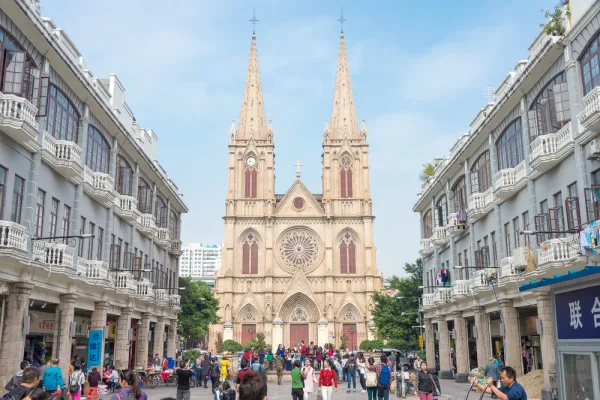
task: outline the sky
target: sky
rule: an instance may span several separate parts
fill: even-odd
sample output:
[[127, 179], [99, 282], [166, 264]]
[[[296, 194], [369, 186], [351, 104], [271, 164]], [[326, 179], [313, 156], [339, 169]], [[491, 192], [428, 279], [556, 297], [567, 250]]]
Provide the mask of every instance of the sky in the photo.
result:
[[527, 58], [527, 50], [544, 21], [541, 9], [552, 8], [556, 0], [464, 0], [451, 2], [438, 0], [369, 1], [267, 0], [244, 1], [166, 0], [41, 0], [42, 14], [64, 29], [82, 54], [94, 76], [104, 78], [115, 72], [126, 88], [126, 100], [141, 127], [153, 129], [159, 136], [159, 161], [179, 187], [190, 213], [183, 216], [182, 241], [210, 244], [223, 242], [223, 220], [227, 178], [229, 130], [233, 119], [238, 123], [251, 40], [253, 8], [259, 21], [256, 25], [257, 45], [266, 116], [273, 122], [276, 158], [276, 193], [285, 193], [295, 180], [295, 162], [302, 162], [302, 180], [313, 193], [321, 193], [321, 154], [324, 123], [331, 115], [340, 30], [338, 19], [343, 7], [345, 42], [359, 120], [365, 120], [369, 134], [371, 179], [378, 267], [386, 278], [403, 272], [403, 265], [419, 257], [419, 217], [411, 211], [420, 190], [419, 173], [423, 164], [436, 157], [444, 157], [485, 103], [484, 88], [498, 85], [519, 60]]

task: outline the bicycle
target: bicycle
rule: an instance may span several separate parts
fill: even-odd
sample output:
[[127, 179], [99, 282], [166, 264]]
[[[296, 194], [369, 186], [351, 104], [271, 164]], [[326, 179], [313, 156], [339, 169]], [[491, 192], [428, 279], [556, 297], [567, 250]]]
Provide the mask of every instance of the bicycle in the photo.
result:
[[145, 386], [143, 387], [155, 388], [159, 385], [160, 381], [160, 376], [157, 374], [153, 372], [143, 371], [138, 371], [140, 372], [136, 372], [136, 379], [141, 383]]

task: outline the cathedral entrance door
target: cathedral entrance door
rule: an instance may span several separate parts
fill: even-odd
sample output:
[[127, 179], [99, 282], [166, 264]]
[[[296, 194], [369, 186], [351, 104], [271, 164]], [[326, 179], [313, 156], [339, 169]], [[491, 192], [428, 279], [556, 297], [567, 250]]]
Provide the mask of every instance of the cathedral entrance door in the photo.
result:
[[242, 324], [242, 345], [255, 338], [256, 336], [256, 325], [254, 324]]
[[356, 324], [354, 323], [344, 323], [343, 325], [343, 329], [344, 335], [348, 338], [346, 344], [349, 349], [354, 350], [357, 345], [357, 331]]
[[291, 349], [303, 340], [304, 340], [305, 344], [309, 344], [309, 339], [308, 335], [309, 329], [309, 324], [290, 324], [290, 340], [289, 345]]

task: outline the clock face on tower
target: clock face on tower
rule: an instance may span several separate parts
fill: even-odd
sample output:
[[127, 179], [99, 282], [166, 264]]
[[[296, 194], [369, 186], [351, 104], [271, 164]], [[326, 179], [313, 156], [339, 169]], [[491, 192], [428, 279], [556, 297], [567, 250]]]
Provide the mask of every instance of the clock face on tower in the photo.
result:
[[246, 159], [246, 165], [250, 167], [252, 167], [256, 165], [256, 158], [252, 156]]

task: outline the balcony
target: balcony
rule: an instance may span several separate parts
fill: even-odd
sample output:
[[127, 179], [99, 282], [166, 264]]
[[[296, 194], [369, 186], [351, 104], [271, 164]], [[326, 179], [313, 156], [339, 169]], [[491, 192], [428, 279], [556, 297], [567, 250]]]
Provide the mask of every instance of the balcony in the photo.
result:
[[590, 141], [600, 130], [600, 87], [597, 86], [593, 89], [587, 95], [583, 97], [583, 110], [577, 117], [581, 126], [581, 129], [577, 138], [579, 142], [584, 143], [584, 144]]
[[115, 198], [114, 190], [114, 180], [110, 175], [99, 172], [95, 172], [86, 166], [84, 173], [84, 191], [104, 206], [108, 208], [112, 206]]
[[44, 267], [57, 273], [70, 273], [74, 268], [74, 249], [66, 244], [53, 242], [43, 242], [43, 252], [38, 260], [44, 264]]
[[481, 270], [475, 270], [470, 281], [470, 287], [475, 293], [491, 289], [490, 288], [490, 281], [489, 274], [490, 274], [488, 270], [483, 269]]
[[154, 299], [153, 285], [146, 277], [136, 282], [136, 291], [135, 296], [140, 299], [150, 301]]
[[154, 291], [154, 300], [156, 305], [161, 306], [167, 306], [169, 303], [169, 297], [166, 289], [157, 289], [155, 290]]
[[447, 234], [447, 230], [445, 226], [443, 227], [435, 227], [433, 230], [433, 234], [431, 239], [435, 247], [439, 248], [444, 246], [445, 245], [449, 242], [449, 237]]
[[175, 309], [180, 309], [180, 295], [170, 295], [169, 298], [169, 307]]
[[115, 284], [115, 288], [118, 292], [130, 295], [135, 295], [137, 289], [137, 285], [132, 274], [128, 272], [115, 272], [114, 274]]
[[452, 291], [452, 298], [456, 299], [463, 298], [470, 295], [471, 293], [470, 284], [471, 286], [471, 281], [469, 280], [456, 280], [453, 282]]
[[83, 178], [82, 149], [74, 142], [63, 140], [57, 140], [47, 132], [44, 131], [42, 154], [42, 159], [50, 166], [60, 174], [76, 185], [82, 184]]
[[434, 301], [435, 299], [435, 295], [432, 293], [426, 293], [428, 294], [423, 294], [422, 299], [422, 304], [423, 308], [429, 308], [434, 306], [435, 305]]
[[466, 232], [466, 230], [468, 227], [467, 221], [461, 221], [460, 224], [457, 218], [457, 213], [452, 213], [448, 215], [448, 223], [445, 228], [446, 228], [446, 235], [453, 237], [458, 236]]
[[503, 286], [511, 282], [517, 282], [521, 279], [521, 275], [515, 267], [515, 261], [513, 257], [505, 257], [500, 262], [500, 273], [498, 281], [498, 286]]
[[18, 143], [31, 152], [35, 152], [39, 151], [41, 147], [37, 140], [38, 136], [38, 123], [35, 119], [38, 110], [26, 99], [12, 94], [5, 94], [0, 92], [0, 129]]
[[155, 222], [155, 217], [150, 214], [141, 214], [137, 221], [137, 227], [140, 232], [149, 238], [154, 238], [157, 232], [157, 228]]
[[137, 207], [137, 201], [134, 197], [126, 195], [122, 195], [115, 191], [114, 209], [114, 213], [126, 221], [132, 224], [135, 224], [140, 216], [141, 215]]
[[571, 126], [571, 121], [558, 131], [558, 132], [539, 136], [531, 143], [530, 166], [532, 170], [530, 172], [530, 178], [535, 179], [545, 172], [549, 170], [566, 158], [569, 154], [573, 152], [574, 146], [574, 141]]
[[537, 273], [543, 273], [552, 268], [562, 268], [571, 267], [579, 258], [579, 235], [574, 235], [564, 238], [559, 238], [551, 239], [543, 243], [540, 249], [538, 249], [538, 264], [536, 270]]
[[95, 260], [87, 260], [79, 257], [77, 267], [77, 274], [79, 278], [89, 283], [98, 284], [103, 284], [107, 283], [109, 274], [108, 271], [108, 264], [104, 262]]
[[8, 221], [0, 220], [0, 256], [26, 256], [28, 249], [28, 235], [25, 227], [12, 221]]
[[426, 238], [428, 239], [422, 239], [420, 243], [420, 248], [419, 252], [422, 257], [424, 257], [433, 253], [434, 251], [433, 243], [431, 238]]
[[482, 193], [476, 193], [472, 194], [469, 198], [468, 211], [468, 216], [469, 222], [474, 222], [482, 218], [488, 214], [493, 209], [494, 205], [494, 201], [493, 188], [491, 187]]
[[169, 248], [169, 252], [176, 257], [180, 257], [182, 253], [181, 247], [182, 243], [180, 240], [175, 239], [171, 239]]
[[157, 228], [155, 237], [154, 238], [155, 243], [160, 247], [166, 250], [168, 250], [170, 242], [170, 238], [169, 236], [168, 229], [166, 228]]
[[437, 305], [443, 305], [452, 301], [452, 289], [453, 288], [450, 287], [446, 288], [437, 288], [434, 293], [434, 303]]
[[525, 162], [521, 161], [516, 167], [504, 169], [496, 173], [494, 177], [494, 200], [496, 204], [500, 204], [516, 194], [527, 185], [527, 178], [525, 168]]

